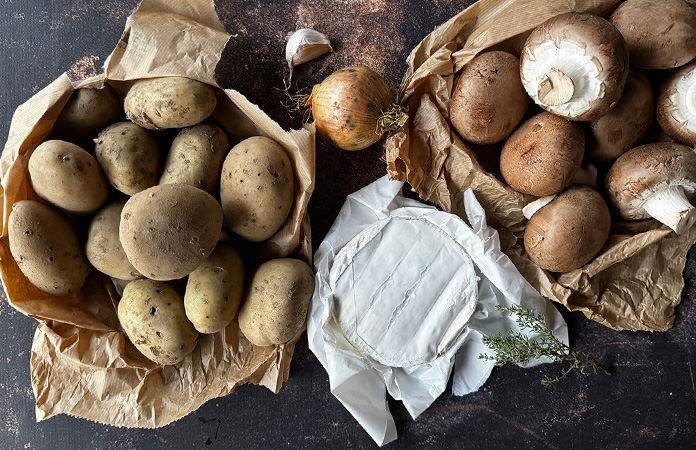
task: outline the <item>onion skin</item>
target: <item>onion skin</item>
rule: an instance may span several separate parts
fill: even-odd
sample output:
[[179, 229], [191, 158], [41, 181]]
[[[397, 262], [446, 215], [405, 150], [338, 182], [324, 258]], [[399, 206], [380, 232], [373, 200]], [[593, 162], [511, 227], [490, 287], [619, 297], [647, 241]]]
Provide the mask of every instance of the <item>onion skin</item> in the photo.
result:
[[317, 130], [330, 144], [344, 150], [355, 151], [369, 147], [379, 140], [384, 132], [377, 124], [384, 113], [392, 109], [392, 94], [387, 84], [381, 76], [367, 67], [354, 66], [341, 69], [328, 76], [320, 85], [315, 85], [308, 103], [311, 107]]

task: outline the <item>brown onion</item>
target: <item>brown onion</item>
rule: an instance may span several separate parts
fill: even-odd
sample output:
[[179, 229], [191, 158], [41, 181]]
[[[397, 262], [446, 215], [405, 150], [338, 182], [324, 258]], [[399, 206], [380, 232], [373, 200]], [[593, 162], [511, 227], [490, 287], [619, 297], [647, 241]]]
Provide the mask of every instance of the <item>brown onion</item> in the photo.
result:
[[404, 125], [408, 117], [401, 107], [392, 103], [392, 95], [387, 84], [381, 76], [367, 67], [355, 66], [341, 69], [335, 72], [313, 88], [312, 93], [307, 103], [311, 108], [317, 129], [330, 144], [342, 149], [356, 151], [368, 147], [378, 141], [384, 133], [398, 130]]

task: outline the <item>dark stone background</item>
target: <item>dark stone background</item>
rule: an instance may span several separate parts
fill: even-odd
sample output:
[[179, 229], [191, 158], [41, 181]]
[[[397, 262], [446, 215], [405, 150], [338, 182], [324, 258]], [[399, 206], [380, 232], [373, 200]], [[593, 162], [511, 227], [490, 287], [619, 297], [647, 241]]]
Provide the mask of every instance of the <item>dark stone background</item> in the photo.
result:
[[[480, 392], [459, 398], [446, 391], [418, 420], [412, 420], [401, 404], [390, 400], [400, 439], [386, 448], [425, 449], [456, 448], [552, 448], [609, 448], [614, 449], [693, 448], [696, 431], [696, 391], [691, 357], [696, 365], [695, 341], [694, 280], [696, 261], [691, 253], [685, 272], [686, 285], [674, 328], [665, 333], [615, 332], [560, 307], [569, 324], [573, 348], [590, 352], [615, 368], [615, 375], [572, 376], [548, 389], [539, 384], [543, 375], [556, 376], [562, 368], [557, 364], [528, 369], [512, 367], [497, 368]], [[213, 400], [180, 421], [158, 430], [132, 430], [106, 426], [62, 415], [36, 424], [29, 374], [29, 353], [36, 322], [14, 311], [4, 299], [0, 304], [0, 449], [48, 449], [243, 448], [375, 448], [373, 441], [330, 393], [327, 375], [307, 347], [305, 336], [298, 344], [289, 379], [277, 396], [259, 386], [243, 386], [227, 397]], [[287, 35], [299, 27], [313, 27], [329, 35], [336, 51], [295, 70], [296, 87], [308, 90], [336, 69], [350, 64], [365, 64], [382, 73], [395, 93], [406, 67], [405, 61], [410, 49], [437, 26], [472, 2], [448, 0], [249, 0], [217, 1], [219, 14], [232, 38], [218, 68], [221, 86], [238, 89], [285, 128], [298, 128], [302, 122], [289, 116], [282, 105], [282, 81], [286, 73], [284, 50]], [[126, 18], [138, 0], [91, 1], [87, 0], [6, 0], [0, 3], [0, 132], [4, 143], [14, 109], [69, 68], [79, 77], [98, 73], [122, 32]], [[316, 190], [310, 204], [315, 249], [329, 228], [347, 195], [384, 174], [381, 143], [356, 154], [331, 148], [318, 135]]]

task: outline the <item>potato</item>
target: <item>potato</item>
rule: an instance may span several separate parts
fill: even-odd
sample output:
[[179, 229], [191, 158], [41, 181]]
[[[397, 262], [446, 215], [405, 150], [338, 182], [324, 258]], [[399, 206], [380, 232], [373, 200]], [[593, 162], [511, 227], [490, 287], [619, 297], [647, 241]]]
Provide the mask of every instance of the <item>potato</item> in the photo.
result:
[[223, 217], [220, 205], [214, 198], [205, 192], [192, 186], [180, 184], [155, 186], [136, 194], [128, 200], [122, 211], [119, 232], [120, 240], [128, 259], [139, 272], [151, 279], [163, 281], [182, 278], [198, 267], [213, 251], [221, 233]]
[[124, 102], [126, 117], [133, 122], [145, 128], [153, 130], [173, 128], [181, 128], [191, 126], [201, 122], [212, 114], [216, 106], [216, 95], [213, 87], [198, 81], [183, 77], [164, 77], [160, 78], [141, 79], [135, 82], [128, 92]]
[[52, 137], [69, 140], [77, 140], [87, 138], [94, 138], [103, 128], [119, 119], [123, 113], [123, 103], [119, 96], [113, 88], [106, 84], [101, 88], [82, 88], [74, 91], [55, 122], [52, 133]]
[[247, 339], [255, 345], [262, 346], [285, 343], [297, 337], [304, 329], [308, 307], [313, 294], [314, 286], [314, 276], [311, 268], [305, 263], [297, 259], [281, 258], [269, 261], [261, 265], [253, 274], [246, 293], [238, 318], [240, 329]]
[[208, 259], [189, 275], [184, 298], [184, 304], [187, 317], [199, 332], [208, 334], [217, 332], [225, 328], [232, 320], [237, 313], [243, 294], [245, 273], [242, 260], [237, 251], [230, 245], [220, 242]]
[[143, 277], [128, 260], [119, 239], [119, 228], [121, 213], [127, 199], [122, 199], [108, 204], [101, 209], [92, 220], [89, 227], [86, 244], [86, 256], [90, 263], [101, 272], [112, 277], [123, 280], [132, 280]]
[[132, 195], [157, 184], [159, 172], [159, 145], [151, 132], [131, 122], [125, 121], [110, 125], [100, 132], [95, 142], [95, 148], [96, 158], [110, 183], [118, 190], [128, 195]]
[[89, 265], [83, 254], [82, 246], [75, 228], [66, 216], [48, 205], [33, 200], [22, 200], [14, 204], [10, 213], [8, 226], [10, 251], [17, 264], [30, 283], [46, 293], [59, 296], [74, 293], [80, 290], [89, 272]]
[[205, 191], [213, 195], [219, 188], [220, 172], [223, 161], [228, 151], [228, 140], [223, 130], [214, 124], [200, 124], [195, 126], [181, 130], [172, 143], [169, 153], [165, 162], [159, 184], [189, 184]]
[[230, 150], [223, 164], [221, 182], [220, 195], [224, 216], [232, 231], [248, 241], [258, 242], [268, 239], [280, 229], [287, 217], [293, 204], [294, 180], [292, 165], [283, 147], [274, 141], [265, 137], [255, 136], [242, 141]]
[[130, 340], [141, 353], [152, 361], [160, 365], [168, 365], [175, 364], [181, 361], [193, 351], [197, 342], [198, 334], [186, 317], [181, 296], [171, 287], [165, 283], [144, 279], [129, 282], [125, 288], [118, 306], [118, 316], [121, 326]]
[[29, 172], [33, 188], [41, 198], [67, 212], [82, 215], [93, 213], [105, 203], [108, 195], [108, 183], [94, 157], [81, 148], [74, 144], [59, 140], [49, 140], [39, 145], [32, 154], [29, 161]]

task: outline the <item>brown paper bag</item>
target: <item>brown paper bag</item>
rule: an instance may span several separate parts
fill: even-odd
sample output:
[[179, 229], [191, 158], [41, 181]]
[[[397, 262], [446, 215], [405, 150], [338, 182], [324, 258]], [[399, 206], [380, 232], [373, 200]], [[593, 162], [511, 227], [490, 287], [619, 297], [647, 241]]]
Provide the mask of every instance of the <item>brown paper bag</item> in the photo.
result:
[[635, 223], [614, 223], [609, 241], [599, 256], [586, 266], [573, 272], [553, 275], [539, 268], [525, 254], [522, 238], [526, 221], [522, 214], [522, 207], [533, 199], [513, 190], [482, 168], [474, 152], [456, 135], [449, 122], [449, 100], [457, 72], [478, 53], [491, 48], [506, 50], [519, 55], [525, 38], [534, 28], [553, 16], [570, 11], [607, 14], [619, 0], [480, 0], [432, 32], [412, 51], [408, 59], [408, 69], [398, 93], [398, 102], [409, 110], [410, 122], [385, 143], [390, 178], [408, 181], [422, 198], [440, 205], [444, 210], [464, 217], [462, 194], [466, 188], [471, 187], [489, 215], [489, 223], [499, 229], [504, 250], [529, 282], [544, 295], [611, 328], [631, 330], [667, 330], [674, 321], [674, 308], [679, 303], [684, 282], [682, 276], [688, 250], [696, 240], [696, 226], [681, 237], [654, 221]]
[[[20, 272], [9, 251], [7, 224], [12, 204], [23, 199], [37, 199], [29, 181], [27, 164], [32, 151], [48, 136], [57, 117], [74, 89], [107, 83], [122, 91], [128, 87], [127, 80], [163, 76], [184, 76], [217, 86], [215, 68], [229, 37], [216, 15], [212, 1], [169, 2], [162, 0], [144, 0], [127, 21], [123, 36], [105, 65], [105, 74], [72, 85], [66, 74], [60, 77], [18, 108], [14, 115], [0, 165], [3, 225], [0, 240], [0, 270], [9, 301], [16, 309], [40, 322], [35, 334], [31, 357], [31, 374], [38, 420], [64, 413], [104, 423], [129, 427], [161, 427], [195, 410], [208, 400], [229, 394], [238, 385], [248, 382], [262, 384], [276, 393], [287, 378], [295, 341], [281, 346], [257, 347], [245, 340], [234, 320], [224, 331], [211, 335], [202, 335], [194, 352], [178, 365], [160, 367], [145, 359], [125, 337], [119, 326], [115, 309], [119, 298], [112, 280], [92, 270], [81, 292], [58, 298], [44, 293], [33, 287]], [[311, 263], [310, 227], [306, 209], [315, 181], [315, 146], [313, 125], [297, 131], [287, 132], [237, 91], [218, 89], [218, 105], [212, 118], [227, 130], [232, 143], [254, 135], [268, 136], [283, 145], [290, 157], [295, 171], [295, 198], [291, 214], [281, 230], [263, 245], [260, 252], [266, 259], [291, 255]]]

